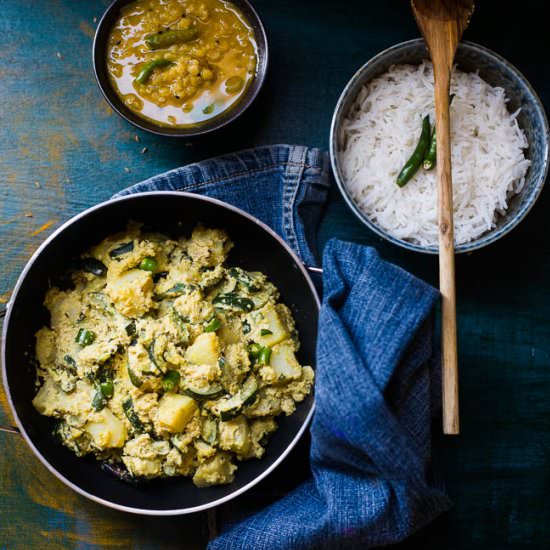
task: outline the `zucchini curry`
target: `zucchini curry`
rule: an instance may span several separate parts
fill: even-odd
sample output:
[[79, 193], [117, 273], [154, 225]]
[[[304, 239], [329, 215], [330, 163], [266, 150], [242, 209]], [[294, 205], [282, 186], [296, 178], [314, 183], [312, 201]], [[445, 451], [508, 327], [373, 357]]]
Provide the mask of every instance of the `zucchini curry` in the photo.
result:
[[295, 355], [300, 345], [290, 309], [278, 301], [280, 293], [264, 274], [224, 265], [232, 244], [225, 231], [197, 226], [190, 237], [173, 240], [161, 234], [143, 232], [139, 224], [130, 224], [126, 232], [109, 237], [80, 257], [71, 275], [73, 283], [69, 289], [50, 288], [44, 302], [50, 313], [50, 326], [41, 328], [36, 334], [37, 382], [40, 388], [32, 403], [41, 414], [59, 419], [55, 431], [61, 442], [79, 456], [91, 454], [107, 464], [125, 466], [127, 478], [190, 476], [198, 487], [232, 482], [238, 461], [262, 457], [269, 434], [276, 430], [275, 416], [290, 415], [311, 390], [314, 376], [311, 367], [300, 365]]

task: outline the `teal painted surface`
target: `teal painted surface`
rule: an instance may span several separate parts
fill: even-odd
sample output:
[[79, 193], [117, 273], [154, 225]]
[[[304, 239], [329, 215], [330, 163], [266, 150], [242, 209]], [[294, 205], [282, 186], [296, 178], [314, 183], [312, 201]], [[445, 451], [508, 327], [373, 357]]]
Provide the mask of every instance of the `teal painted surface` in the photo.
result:
[[[299, 143], [327, 148], [331, 113], [341, 90], [354, 71], [379, 50], [418, 35], [406, 1], [350, 0], [343, 5], [325, 0], [254, 1], [266, 26], [272, 54], [270, 71], [264, 90], [249, 112], [237, 122], [214, 135], [188, 142], [154, 137], [134, 129], [108, 110], [95, 84], [90, 61], [94, 18], [100, 16], [107, 1], [3, 0], [0, 32], [12, 38], [0, 50], [0, 172], [3, 181], [0, 190], [0, 299], [6, 300], [24, 263], [43, 238], [66, 219], [128, 185], [178, 165], [241, 148], [277, 142]], [[532, 212], [513, 233], [488, 249], [457, 259], [460, 344], [462, 435], [456, 439], [437, 437], [437, 459], [443, 467], [455, 508], [415, 537], [404, 548], [419, 544], [426, 548], [544, 548], [550, 537], [550, 399], [550, 252], [547, 228], [550, 200], [546, 190]], [[73, 494], [45, 470], [18, 437], [0, 433], [0, 546], [42, 548], [159, 547], [203, 548], [208, 536], [206, 514], [174, 519], [145, 519], [112, 512]], [[550, 10], [542, 1], [526, 0], [512, 17], [494, 0], [480, 3], [465, 38], [483, 44], [505, 56], [525, 74], [550, 107], [550, 66], [544, 56], [550, 45], [546, 25]], [[320, 234], [321, 243], [334, 236], [376, 246], [382, 255], [436, 285], [437, 259], [407, 252], [385, 243], [359, 224], [334, 191]], [[235, 502], [248, 510], [278, 496], [297, 481], [307, 449], [305, 442], [267, 483]], [[0, 423], [10, 422], [4, 397]]]

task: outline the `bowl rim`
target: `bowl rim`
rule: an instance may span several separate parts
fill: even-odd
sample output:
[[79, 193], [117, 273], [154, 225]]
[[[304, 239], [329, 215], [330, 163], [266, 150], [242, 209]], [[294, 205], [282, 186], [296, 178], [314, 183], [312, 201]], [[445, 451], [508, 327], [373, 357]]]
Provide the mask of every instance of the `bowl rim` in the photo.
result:
[[48, 470], [67, 486], [84, 497], [110, 508], [139, 515], [156, 516], [178, 516], [206, 510], [229, 501], [250, 489], [271, 473], [288, 455], [303, 435], [311, 420], [315, 409], [315, 398], [314, 393], [310, 409], [297, 433], [284, 450], [271, 465], [245, 485], [223, 497], [198, 506], [165, 510], [153, 510], [142, 508], [134, 508], [118, 504], [89, 493], [68, 479], [47, 460], [35, 446], [20, 419], [13, 401], [8, 381], [6, 356], [8, 327], [19, 292], [29, 270], [45, 249], [68, 227], [76, 223], [91, 213], [119, 202], [131, 201], [144, 196], [160, 195], [174, 197], [185, 197], [210, 203], [229, 210], [248, 219], [264, 230], [280, 244], [301, 271], [311, 291], [318, 313], [321, 306], [318, 293], [305, 265], [285, 241], [269, 226], [257, 218], [239, 208], [214, 198], [183, 191], [149, 191], [126, 195], [99, 203], [75, 215], [65, 222], [43, 241], [27, 262], [18, 278], [7, 306], [3, 324], [1, 350], [2, 380], [8, 403], [17, 426], [26, 442], [35, 455]]
[[[117, 8], [121, 2], [128, 2], [132, 0], [112, 0], [99, 19], [94, 36], [92, 48], [92, 64], [96, 82], [104, 99], [114, 112], [127, 122], [139, 129], [159, 136], [177, 138], [191, 138], [208, 134], [224, 127], [232, 122], [245, 112], [255, 100], [264, 85], [269, 65], [269, 46], [264, 25], [258, 13], [249, 0], [237, 0], [245, 4], [252, 15], [253, 23], [258, 27], [254, 31], [257, 45], [256, 31], [260, 33], [264, 45], [263, 50], [264, 54], [262, 63], [257, 67], [253, 82], [249, 86], [243, 95], [233, 107], [229, 109], [226, 117], [222, 117], [223, 112], [217, 116], [189, 128], [177, 126], [173, 127], [157, 125], [151, 118], [149, 127], [145, 124], [150, 120], [146, 119], [135, 113], [135, 117], [131, 118], [120, 108], [122, 104], [116, 92], [110, 83], [108, 77], [102, 78], [99, 65], [107, 61], [98, 55], [100, 34], [109, 30], [103, 28], [107, 26], [107, 20], [113, 10]], [[111, 97], [108, 90], [112, 91], [114, 101]], [[212, 120], [212, 124], [207, 123]]]
[[[341, 122], [345, 116], [344, 105], [351, 90], [363, 77], [363, 73], [373, 64], [383, 59], [389, 54], [425, 43], [424, 38], [416, 38], [390, 46], [367, 60], [350, 78], [339, 97], [332, 117], [329, 138], [329, 151], [332, 169], [340, 193], [351, 210], [362, 223], [379, 236], [396, 245], [411, 251], [435, 255], [439, 253], [438, 246], [426, 246], [413, 243], [390, 235], [371, 220], [362, 211], [350, 195], [345, 185], [338, 156], [337, 135]], [[541, 119], [545, 138], [545, 146], [543, 152], [543, 173], [529, 195], [523, 207], [514, 215], [516, 216], [493, 233], [484, 232], [476, 240], [457, 245], [454, 249], [455, 253], [468, 253], [482, 248], [496, 241], [510, 232], [522, 221], [533, 207], [542, 191], [549, 172], [549, 151], [550, 129], [548, 119], [541, 99], [530, 83], [520, 70], [499, 54], [486, 47], [470, 41], [461, 41], [458, 45], [472, 51], [476, 51], [488, 58], [492, 58], [508, 67], [510, 71], [525, 87], [530, 95]]]

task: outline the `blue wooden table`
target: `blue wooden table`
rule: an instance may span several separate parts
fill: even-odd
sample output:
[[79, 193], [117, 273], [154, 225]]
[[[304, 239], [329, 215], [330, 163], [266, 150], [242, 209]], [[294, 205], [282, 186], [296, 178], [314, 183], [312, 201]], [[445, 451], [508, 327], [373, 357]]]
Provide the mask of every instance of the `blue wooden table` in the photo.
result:
[[[329, 123], [338, 95], [353, 72], [372, 55], [391, 45], [418, 35], [407, 1], [258, 0], [254, 2], [265, 23], [271, 48], [271, 66], [265, 88], [249, 112], [235, 123], [211, 136], [190, 141], [155, 137], [134, 129], [110, 111], [98, 92], [92, 72], [91, 47], [96, 22], [108, 0], [3, 0], [0, 33], [5, 37], [0, 52], [0, 239], [0, 302], [6, 302], [15, 281], [26, 260], [46, 236], [69, 217], [137, 181], [182, 164], [250, 146], [283, 142], [327, 148]], [[436, 458], [445, 473], [455, 508], [402, 546], [408, 548], [418, 544], [425, 548], [544, 548], [550, 539], [550, 398], [550, 253], [546, 220], [550, 213], [550, 198], [546, 191], [522, 225], [491, 248], [457, 259], [460, 347], [462, 434], [459, 438], [436, 437]], [[203, 548], [213, 527], [206, 514], [170, 519], [141, 518], [108, 510], [73, 493], [47, 472], [17, 435], [0, 432], [0, 548], [78, 548]], [[513, 14], [506, 12], [501, 1], [487, 0], [480, 3], [465, 38], [492, 48], [516, 64], [539, 92], [547, 108], [550, 104], [550, 65], [545, 58], [550, 46], [547, 27], [550, 11], [543, 1], [525, 0]], [[436, 285], [437, 259], [410, 253], [383, 242], [357, 222], [335, 191], [319, 235], [321, 245], [334, 236], [375, 246], [386, 257]], [[248, 511], [282, 495], [306, 470], [307, 439], [278, 470], [254, 492], [236, 499], [234, 505]], [[0, 425], [12, 423], [6, 400], [1, 394]]]

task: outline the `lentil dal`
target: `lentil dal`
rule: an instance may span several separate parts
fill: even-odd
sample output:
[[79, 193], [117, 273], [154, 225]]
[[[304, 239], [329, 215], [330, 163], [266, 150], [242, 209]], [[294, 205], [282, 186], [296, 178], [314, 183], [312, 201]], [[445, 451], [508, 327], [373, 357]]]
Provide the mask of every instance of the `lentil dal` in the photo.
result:
[[231, 3], [224, 0], [135, 0], [124, 7], [109, 36], [107, 67], [111, 83], [127, 107], [144, 118], [152, 120], [158, 125], [176, 127], [195, 125], [217, 116], [236, 104], [243, 95], [255, 75], [257, 64], [257, 49], [253, 30], [242, 14]]

